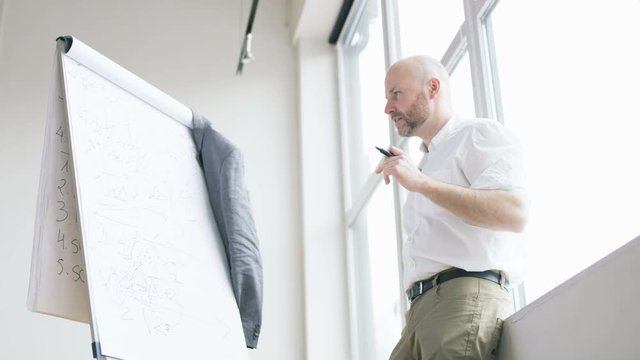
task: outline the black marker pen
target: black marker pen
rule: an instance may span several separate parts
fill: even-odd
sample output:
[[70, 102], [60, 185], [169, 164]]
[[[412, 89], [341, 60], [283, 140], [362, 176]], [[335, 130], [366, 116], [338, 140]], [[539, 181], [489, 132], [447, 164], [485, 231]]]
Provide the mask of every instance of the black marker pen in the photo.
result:
[[376, 146], [375, 148], [379, 151], [384, 155], [387, 157], [390, 157], [394, 156], [393, 154], [386, 150], [382, 148]]

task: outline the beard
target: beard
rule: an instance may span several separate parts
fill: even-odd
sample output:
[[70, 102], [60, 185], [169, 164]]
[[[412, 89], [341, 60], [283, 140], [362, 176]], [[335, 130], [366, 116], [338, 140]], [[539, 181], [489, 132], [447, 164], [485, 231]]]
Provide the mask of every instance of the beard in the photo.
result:
[[401, 119], [395, 123], [399, 135], [403, 137], [409, 137], [415, 135], [415, 131], [426, 122], [430, 114], [427, 103], [426, 94], [422, 93], [417, 96], [416, 101], [412, 104], [407, 112], [396, 112], [391, 116], [394, 117], [401, 116]]

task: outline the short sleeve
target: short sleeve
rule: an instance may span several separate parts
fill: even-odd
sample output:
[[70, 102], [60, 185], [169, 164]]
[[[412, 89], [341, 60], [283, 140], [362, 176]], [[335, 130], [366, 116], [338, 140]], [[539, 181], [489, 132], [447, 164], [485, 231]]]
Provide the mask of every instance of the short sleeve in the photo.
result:
[[480, 126], [474, 126], [467, 140], [468, 144], [466, 153], [464, 157], [462, 169], [470, 184], [470, 188], [479, 189], [524, 190], [526, 186], [524, 171], [524, 158], [522, 148], [516, 137], [499, 122], [493, 123], [484, 123]]

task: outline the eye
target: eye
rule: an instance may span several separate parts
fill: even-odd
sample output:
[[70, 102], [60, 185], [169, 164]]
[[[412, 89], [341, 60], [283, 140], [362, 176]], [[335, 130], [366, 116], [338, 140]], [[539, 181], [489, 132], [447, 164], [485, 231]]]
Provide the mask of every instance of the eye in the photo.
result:
[[398, 98], [401, 93], [401, 92], [397, 90], [393, 92], [394, 97], [397, 98]]

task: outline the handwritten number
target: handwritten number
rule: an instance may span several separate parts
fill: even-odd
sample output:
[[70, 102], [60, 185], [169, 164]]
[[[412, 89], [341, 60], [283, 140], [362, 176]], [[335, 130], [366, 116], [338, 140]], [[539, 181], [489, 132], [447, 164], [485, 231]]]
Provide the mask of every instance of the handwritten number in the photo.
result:
[[[79, 265], [74, 265], [72, 269], [74, 282], [80, 282], [85, 283], [85, 270]], [[60, 200], [61, 201], [57, 201], [59, 205], [58, 211], [59, 211], [56, 221], [61, 222], [66, 221], [69, 215], [65, 202]], [[60, 228], [58, 231], [57, 242], [61, 245], [63, 250], [66, 250], [65, 235]], [[72, 254], [78, 254], [81, 250], [81, 245], [79, 240], [75, 238], [71, 240], [71, 244], [73, 247]], [[60, 178], [57, 186], [60, 196], [64, 197], [63, 189], [67, 184], [67, 180], [64, 178]], [[60, 143], [64, 142], [65, 132], [63, 126], [59, 126], [55, 134], [60, 137]], [[64, 273], [64, 259], [60, 257], [57, 261], [59, 268], [57, 274], [60, 275]], [[61, 172], [69, 173], [69, 159], [67, 158], [60, 169]], [[69, 152], [63, 151], [61, 149], [61, 153], [70, 156]], [[78, 214], [75, 212], [76, 222]]]
[[56, 136], [57, 134], [60, 138], [61, 143], [63, 141], [64, 131], [61, 125], [56, 132]]
[[65, 202], [63, 201], [56, 201], [60, 204], [60, 208], [58, 210], [62, 212], [60, 215], [64, 216], [61, 218], [57, 218], [56, 221], [59, 222], [65, 221], [68, 217], [68, 212], [65, 208]]
[[65, 245], [64, 240], [65, 237], [64, 232], [63, 234], [59, 228], [58, 238], [57, 241], [62, 243], [62, 247], [63, 251], [65, 249]]
[[79, 265], [75, 265], [72, 269], [72, 270], [75, 275], [73, 281], [75, 282], [80, 281], [83, 283], [85, 283], [85, 281], [82, 277], [82, 273], [85, 271]]
[[64, 179], [59, 179], [60, 182], [62, 182], [62, 184], [57, 186], [58, 190], [60, 191], [60, 195], [63, 196], [64, 196], [62, 189], [66, 184], [67, 183], [66, 179], [62, 178]]
[[78, 239], [73, 239], [71, 242], [75, 249], [73, 252], [73, 254], [77, 254], [80, 250], [81, 248]]

